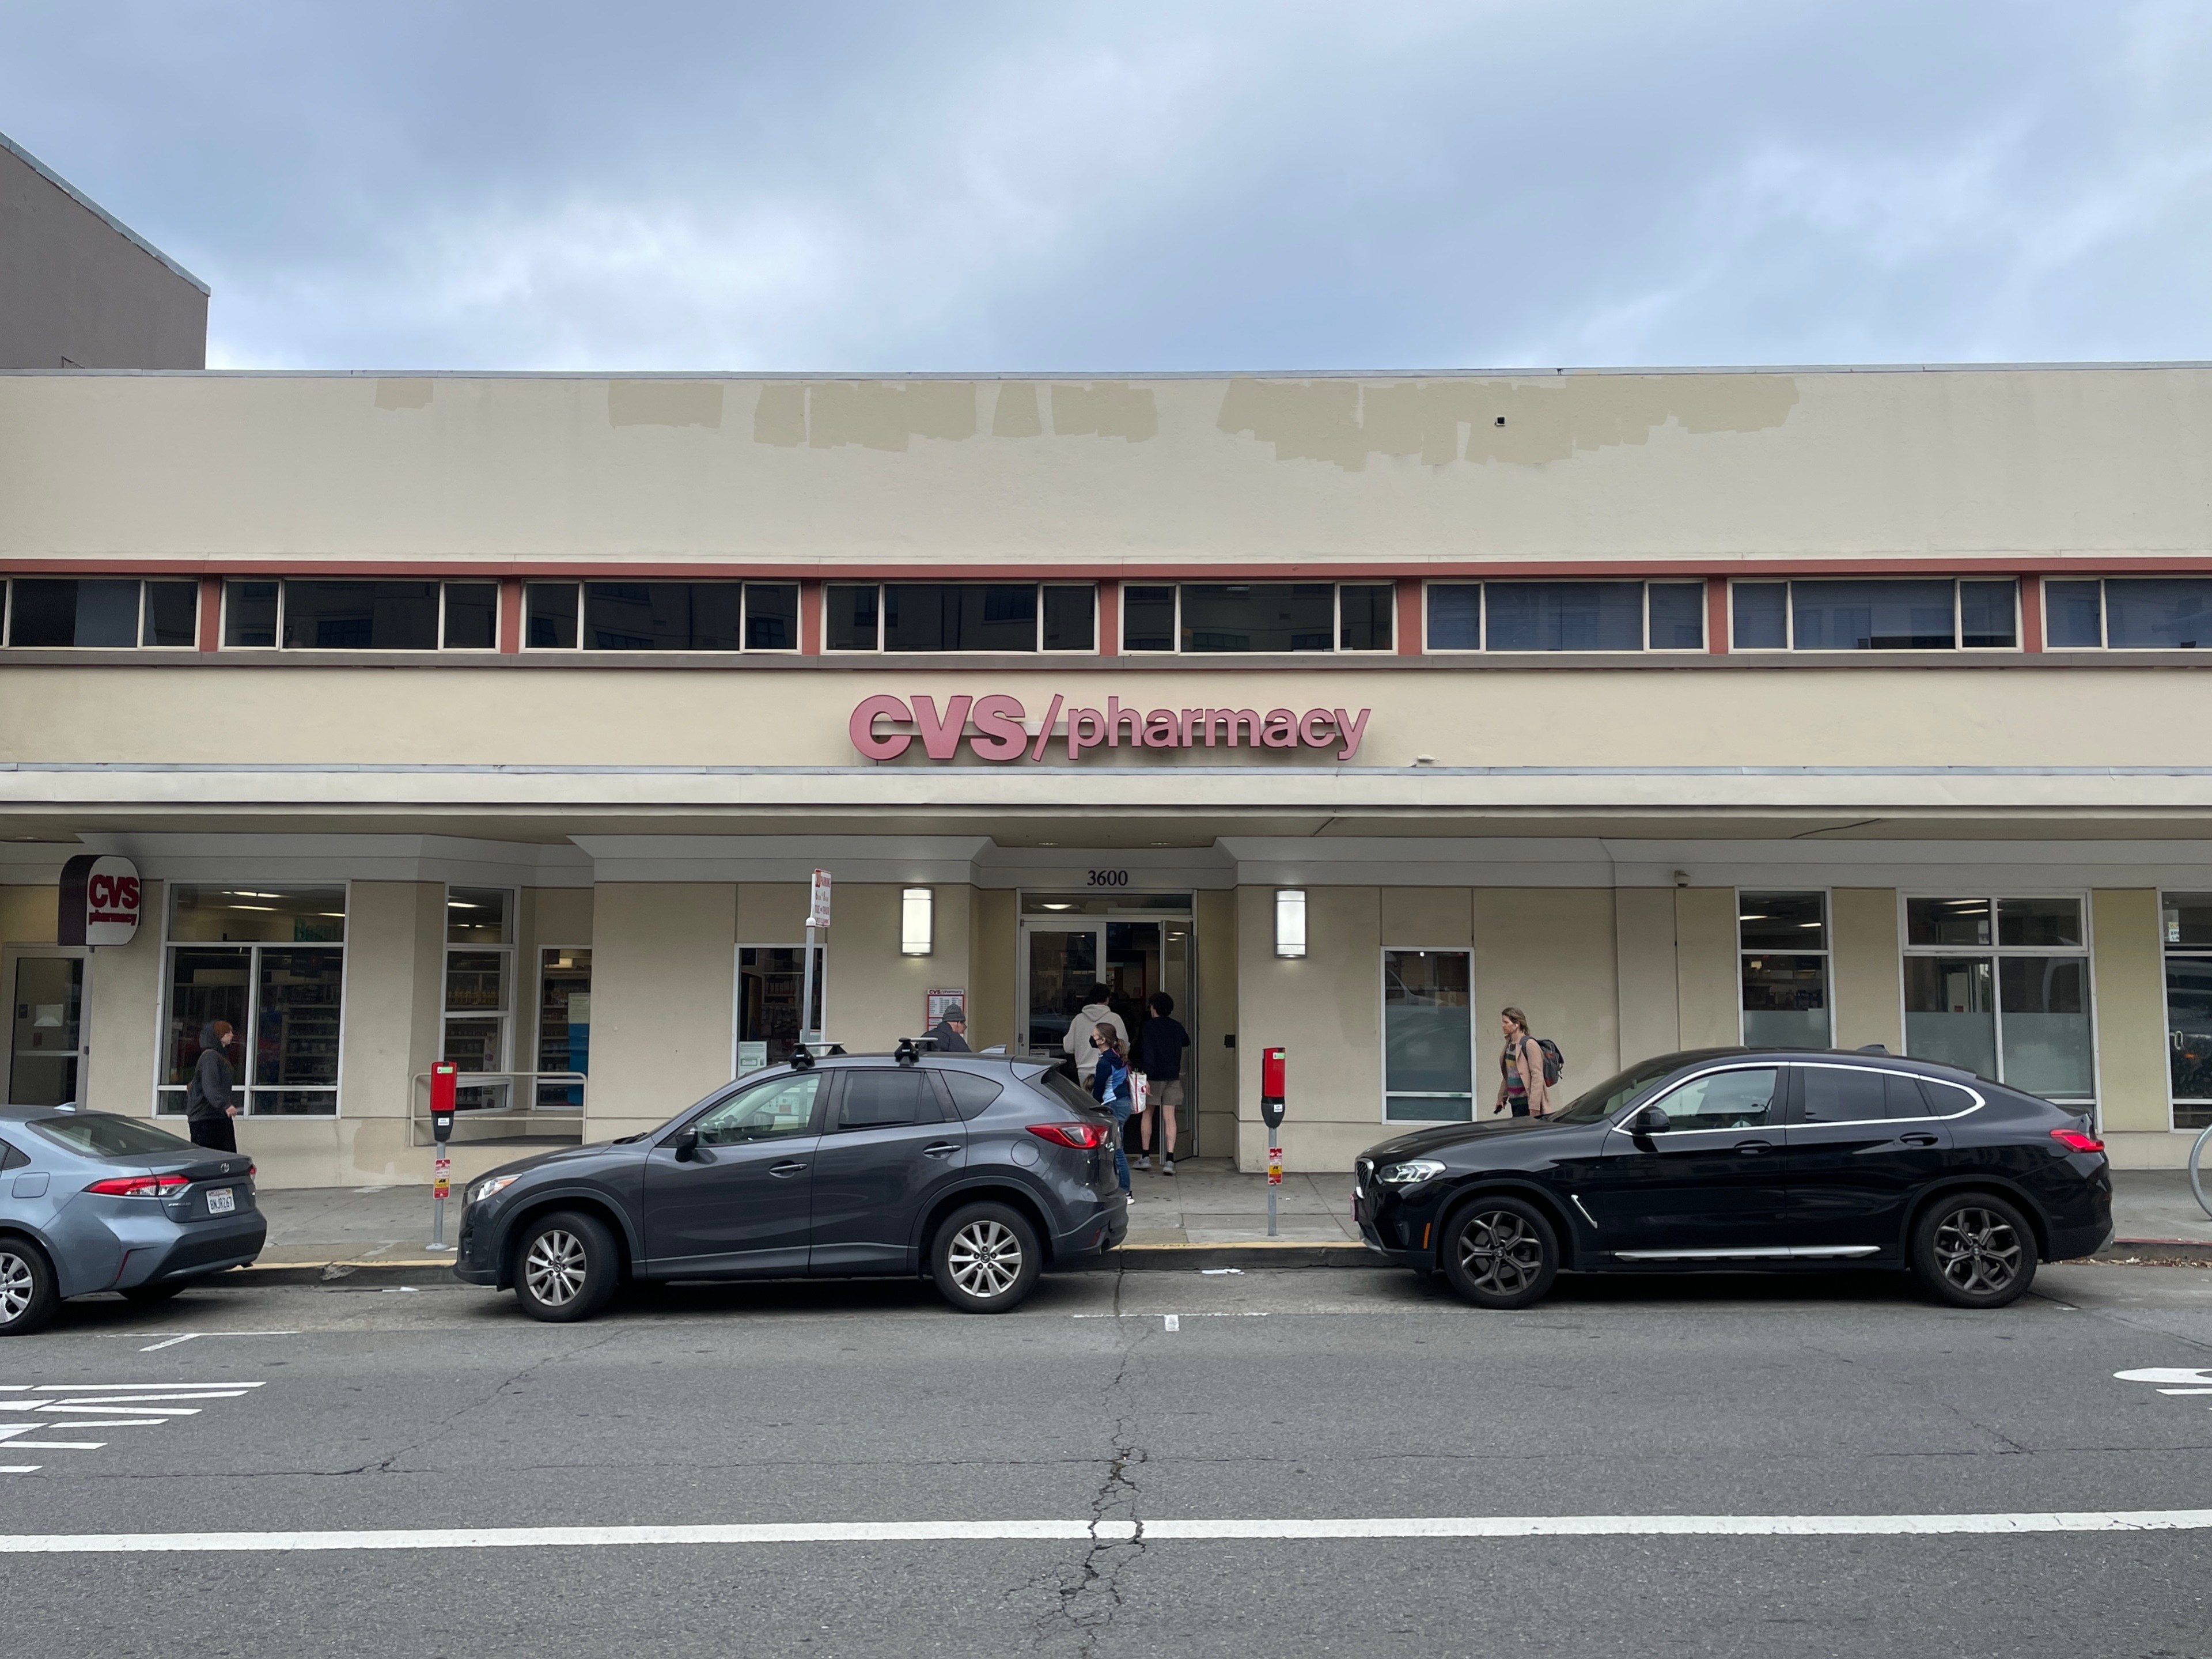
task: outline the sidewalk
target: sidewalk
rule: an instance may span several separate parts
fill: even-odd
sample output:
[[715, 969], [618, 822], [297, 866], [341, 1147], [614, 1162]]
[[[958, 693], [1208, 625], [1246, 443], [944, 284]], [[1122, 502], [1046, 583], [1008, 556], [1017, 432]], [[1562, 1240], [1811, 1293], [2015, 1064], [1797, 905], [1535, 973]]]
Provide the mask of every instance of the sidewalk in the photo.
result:
[[[1227, 1160], [1194, 1159], [1180, 1162], [1176, 1176], [1136, 1170], [1129, 1249], [1185, 1254], [1185, 1249], [1281, 1249], [1288, 1263], [1317, 1247], [1338, 1246], [1348, 1254], [1360, 1248], [1349, 1217], [1349, 1174], [1286, 1175], [1278, 1196], [1279, 1231], [1273, 1242], [1267, 1233], [1267, 1185], [1263, 1176], [1238, 1173]], [[317, 1269], [334, 1266], [437, 1266], [446, 1261], [427, 1251], [432, 1205], [427, 1185], [262, 1191], [257, 1197], [271, 1230], [259, 1267]], [[2115, 1171], [2115, 1216], [2118, 1240], [2187, 1243], [2212, 1249], [2212, 1220], [2194, 1202], [2185, 1170]], [[460, 1208], [458, 1188], [447, 1210], [447, 1242], [458, 1233]]]

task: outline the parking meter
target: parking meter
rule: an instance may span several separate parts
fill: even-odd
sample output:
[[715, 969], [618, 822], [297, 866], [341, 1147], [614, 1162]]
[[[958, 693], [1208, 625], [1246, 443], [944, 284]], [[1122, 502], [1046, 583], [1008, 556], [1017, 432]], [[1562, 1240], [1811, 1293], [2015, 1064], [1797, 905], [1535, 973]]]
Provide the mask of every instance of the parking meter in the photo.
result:
[[450, 1189], [449, 1145], [453, 1127], [457, 1092], [457, 1065], [448, 1060], [434, 1063], [430, 1073], [430, 1117], [435, 1148], [433, 1237], [428, 1248], [441, 1250], [446, 1248], [443, 1240], [443, 1213]]
[[1286, 1048], [1271, 1046], [1262, 1051], [1261, 1111], [1269, 1134], [1268, 1163], [1268, 1237], [1278, 1236], [1278, 1192], [1282, 1183], [1283, 1173], [1279, 1130], [1285, 1111]]

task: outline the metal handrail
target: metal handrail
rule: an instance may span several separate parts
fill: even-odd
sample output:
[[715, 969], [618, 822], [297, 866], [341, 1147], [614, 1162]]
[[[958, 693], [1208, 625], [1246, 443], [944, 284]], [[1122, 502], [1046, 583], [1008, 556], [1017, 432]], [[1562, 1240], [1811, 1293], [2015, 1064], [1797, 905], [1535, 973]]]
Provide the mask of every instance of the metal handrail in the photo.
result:
[[2212, 1216], [2212, 1200], [2208, 1200], [2201, 1165], [2208, 1144], [2212, 1144], [2212, 1124], [2209, 1124], [2194, 1142], [2188, 1165], [2192, 1192], [2200, 1206], [2208, 1216]]
[[[534, 1103], [515, 1106], [511, 1100], [505, 1107], [460, 1106], [456, 1121], [469, 1123], [559, 1120], [580, 1125], [585, 1106], [540, 1107]], [[587, 1074], [576, 1072], [473, 1072], [457, 1073], [456, 1081], [459, 1090], [504, 1082], [517, 1085], [517, 1091], [542, 1085], [567, 1087], [588, 1087]], [[410, 1127], [428, 1128], [429, 1114], [427, 1086], [433, 1073], [427, 1072], [413, 1074], [415, 1091], [410, 1114]]]

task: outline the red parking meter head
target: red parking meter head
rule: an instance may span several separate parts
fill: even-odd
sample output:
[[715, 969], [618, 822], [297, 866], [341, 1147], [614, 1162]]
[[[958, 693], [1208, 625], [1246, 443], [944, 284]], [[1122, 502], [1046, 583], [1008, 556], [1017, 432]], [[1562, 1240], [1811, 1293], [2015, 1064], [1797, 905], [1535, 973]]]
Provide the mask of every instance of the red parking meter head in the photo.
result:
[[457, 1066], [453, 1062], [441, 1061], [433, 1065], [430, 1079], [430, 1110], [434, 1136], [441, 1142], [450, 1137], [456, 1108]]
[[1284, 1118], [1286, 1096], [1286, 1049], [1280, 1046], [1263, 1048], [1261, 1095], [1261, 1108], [1263, 1120], [1271, 1129], [1279, 1127]]

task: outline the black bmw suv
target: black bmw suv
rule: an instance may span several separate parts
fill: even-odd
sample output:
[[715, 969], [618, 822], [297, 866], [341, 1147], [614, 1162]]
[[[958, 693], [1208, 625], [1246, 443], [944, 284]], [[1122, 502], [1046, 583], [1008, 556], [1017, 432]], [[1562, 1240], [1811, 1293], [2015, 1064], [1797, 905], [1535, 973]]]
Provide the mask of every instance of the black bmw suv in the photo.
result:
[[939, 1056], [902, 1046], [896, 1054], [805, 1058], [736, 1080], [647, 1134], [543, 1154], [502, 1167], [468, 1185], [454, 1271], [466, 1283], [514, 1288], [522, 1310], [547, 1322], [582, 1320], [602, 1310], [622, 1280], [927, 1275], [953, 1307], [970, 1312], [1006, 1312], [1026, 1298], [1042, 1268], [1110, 1249], [1126, 1236], [1128, 1215], [1113, 1164], [1113, 1120], [1079, 1089], [1042, 1064], [967, 1054]]
[[1871, 1267], [1911, 1270], [1936, 1297], [1963, 1308], [2002, 1307], [2027, 1290], [2039, 1262], [2090, 1254], [2112, 1237], [2110, 1171], [2088, 1116], [1962, 1071], [1873, 1051], [1713, 1049], [1662, 1055], [1626, 1070], [1546, 1119], [1504, 1118], [1425, 1129], [1375, 1146], [1356, 1162], [1355, 1215], [1368, 1246], [1410, 1268], [1443, 1271], [1459, 1294], [1479, 1307], [1517, 1309], [1541, 1298], [1561, 1268], [1613, 1272]]

